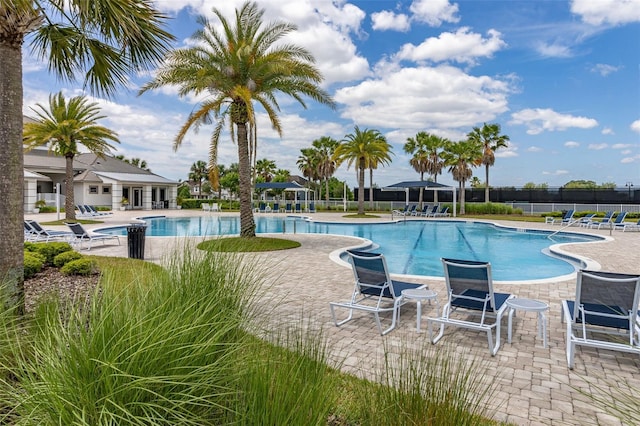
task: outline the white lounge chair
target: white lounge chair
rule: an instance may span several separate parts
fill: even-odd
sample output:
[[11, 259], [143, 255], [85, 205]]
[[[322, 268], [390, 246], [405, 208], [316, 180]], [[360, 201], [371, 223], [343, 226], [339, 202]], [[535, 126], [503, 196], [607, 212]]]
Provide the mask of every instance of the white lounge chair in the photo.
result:
[[640, 218], [636, 223], [626, 222], [624, 224], [623, 228], [623, 232], [626, 232], [627, 230], [636, 231], [640, 231]]
[[111, 240], [115, 239], [120, 246], [120, 241], [117, 235], [104, 234], [96, 233], [90, 233], [85, 230], [81, 224], [77, 223], [67, 223], [67, 226], [71, 229], [72, 233], [71, 238], [72, 238], [71, 242], [79, 245], [79, 249], [82, 249], [83, 243], [88, 242], [87, 250], [90, 250], [92, 245], [93, 241], [102, 241], [105, 245], [107, 240]]
[[203, 211], [211, 211], [211, 207], [209, 203], [201, 203], [201, 207]]
[[33, 220], [25, 220], [24, 223], [25, 233], [30, 229], [28, 240], [34, 242], [39, 241], [48, 242], [52, 240], [69, 240], [73, 237], [72, 233], [68, 231], [64, 231], [44, 229], [37, 221]]
[[[348, 250], [349, 255], [353, 270], [355, 280], [355, 284], [351, 299], [343, 302], [330, 302], [330, 308], [333, 320], [336, 326], [340, 326], [353, 319], [354, 310], [373, 314], [379, 331], [382, 336], [395, 328], [398, 319], [400, 306], [409, 300], [402, 298], [402, 291], [408, 289], [415, 289], [428, 288], [424, 285], [392, 280], [389, 275], [385, 259], [382, 254]], [[391, 313], [392, 321], [389, 327], [383, 330], [380, 318], [381, 313]], [[336, 307], [350, 310], [347, 319], [338, 321], [335, 312]]]
[[600, 220], [592, 220], [588, 226], [590, 228], [596, 228], [600, 229], [600, 227], [607, 225], [607, 227], [611, 223], [613, 216], [614, 212], [613, 211], [610, 211], [606, 212], [604, 217]]
[[[498, 351], [500, 346], [500, 337], [501, 319], [507, 308], [506, 301], [513, 296], [511, 294], [494, 292], [491, 271], [491, 263], [466, 260], [442, 259], [448, 295], [448, 300], [443, 309], [441, 316], [433, 318], [428, 318], [429, 336], [432, 343], [437, 343], [444, 334], [445, 326], [455, 326], [480, 331], [487, 333], [489, 351], [493, 357]], [[433, 333], [433, 325], [440, 325], [439, 333], [434, 337]], [[464, 316], [452, 317], [453, 312], [462, 311]], [[492, 337], [495, 330], [495, 343]], [[493, 321], [486, 320], [493, 317]]]
[[[575, 349], [576, 345], [633, 353], [640, 355], [640, 319], [638, 315], [638, 305], [640, 301], [640, 275], [635, 275], [598, 271], [580, 270], [577, 276], [576, 295], [574, 300], [566, 300], [562, 302], [562, 318], [566, 325], [566, 337], [567, 345], [566, 352], [567, 362], [570, 369], [574, 368]], [[612, 335], [616, 338], [608, 337]]]

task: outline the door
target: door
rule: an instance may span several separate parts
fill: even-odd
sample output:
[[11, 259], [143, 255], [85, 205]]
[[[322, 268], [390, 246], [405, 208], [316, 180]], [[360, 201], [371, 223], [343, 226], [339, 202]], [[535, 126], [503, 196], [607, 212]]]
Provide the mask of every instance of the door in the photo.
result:
[[142, 192], [142, 188], [133, 188], [133, 201], [132, 208], [136, 209], [136, 208], [140, 209], [143, 207]]

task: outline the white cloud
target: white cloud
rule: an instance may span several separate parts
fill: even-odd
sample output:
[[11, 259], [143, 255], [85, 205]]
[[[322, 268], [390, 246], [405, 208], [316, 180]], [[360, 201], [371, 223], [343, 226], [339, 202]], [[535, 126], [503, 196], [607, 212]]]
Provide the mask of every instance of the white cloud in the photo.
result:
[[471, 32], [469, 28], [464, 27], [457, 30], [456, 33], [444, 32], [437, 37], [430, 37], [417, 46], [410, 43], [403, 45], [399, 52], [393, 58], [397, 60], [410, 60], [415, 62], [426, 61], [436, 62], [453, 61], [473, 65], [476, 63], [477, 58], [484, 57], [490, 57], [497, 51], [506, 46], [506, 44], [501, 38], [501, 34], [495, 30], [489, 30], [487, 33], [488, 38], [483, 38], [480, 34]]
[[561, 114], [549, 109], [535, 108], [537, 109], [524, 109], [512, 114], [512, 120], [508, 123], [513, 124], [521, 124], [528, 127], [527, 133], [533, 135], [541, 133], [544, 131], [562, 131], [573, 127], [586, 129], [595, 127], [599, 123], [594, 119], [584, 117], [574, 116], [567, 114]]
[[536, 146], [532, 146], [527, 149], [528, 152], [541, 152], [544, 150], [541, 148]]
[[640, 120], [635, 120], [637, 121], [632, 122], [629, 128], [635, 132], [640, 133]]
[[404, 32], [408, 31], [410, 27], [409, 17], [405, 14], [397, 14], [391, 11], [386, 11], [376, 12], [371, 15], [372, 23], [372, 28], [375, 30], [392, 30]]
[[608, 75], [621, 69], [621, 67], [618, 67], [606, 64], [595, 64], [591, 69], [592, 72], [598, 73], [602, 76], [605, 77]]
[[601, 133], [604, 135], [614, 135], [615, 133], [612, 128], [604, 127]]
[[608, 148], [608, 144], [604, 143], [599, 143], [601, 144], [590, 144], [588, 145], [588, 149], [593, 150], [602, 150]]
[[621, 25], [636, 22], [640, 22], [640, 0], [573, 0], [571, 4], [571, 12], [581, 16], [582, 20], [587, 23], [593, 25]]
[[391, 129], [402, 128], [410, 132], [427, 128], [450, 129], [467, 128], [476, 124], [493, 120], [498, 115], [506, 111], [508, 107], [507, 96], [510, 91], [509, 83], [485, 76], [470, 76], [457, 68], [448, 66], [432, 67], [403, 68], [391, 73], [384, 73], [373, 79], [364, 81], [354, 86], [341, 88], [335, 92], [334, 100], [345, 105], [340, 115], [362, 126], [372, 126]]
[[622, 156], [623, 155], [628, 155], [632, 153], [634, 151], [630, 150], [625, 150], [627, 149], [621, 151]]
[[509, 143], [509, 145], [505, 148], [501, 148], [503, 149], [496, 150], [495, 155], [496, 158], [509, 158], [518, 157], [519, 155], [517, 151], [518, 151], [518, 147], [511, 143]]
[[564, 146], [570, 148], [576, 148], [580, 146], [581, 145], [577, 142], [573, 141], [568, 141], [566, 142], [565, 142]]
[[414, 0], [410, 6], [410, 10], [413, 14], [412, 19], [419, 22], [424, 22], [434, 27], [438, 27], [444, 22], [448, 22], [455, 23], [461, 19], [456, 15], [458, 11], [458, 4], [450, 4], [448, 0]]
[[558, 176], [565, 175], [569, 174], [569, 171], [560, 169], [559, 170], [553, 171], [542, 171], [543, 175], [547, 175]]
[[622, 158], [620, 162], [624, 164], [627, 164], [636, 162], [640, 162], [640, 155], [636, 155], [636, 156]]
[[539, 42], [535, 47], [535, 50], [541, 55], [545, 57], [560, 58], [567, 58], [573, 56], [573, 52], [569, 46], [557, 43], [549, 44], [543, 42]]
[[624, 149], [629, 148], [633, 146], [634, 145], [630, 144], [616, 143], [618, 144], [613, 144], [612, 147], [614, 149]]

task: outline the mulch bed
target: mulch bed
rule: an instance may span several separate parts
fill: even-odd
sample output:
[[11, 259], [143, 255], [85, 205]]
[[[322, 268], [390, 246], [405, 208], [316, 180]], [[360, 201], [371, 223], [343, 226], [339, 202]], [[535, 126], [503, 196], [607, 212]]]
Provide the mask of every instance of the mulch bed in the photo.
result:
[[46, 267], [34, 276], [24, 281], [25, 293], [25, 308], [26, 312], [31, 312], [42, 297], [46, 295], [57, 294], [63, 299], [77, 300], [84, 299], [90, 294], [92, 294], [98, 283], [100, 274], [96, 273], [88, 276], [74, 275], [67, 276], [62, 274], [58, 268], [52, 267]]

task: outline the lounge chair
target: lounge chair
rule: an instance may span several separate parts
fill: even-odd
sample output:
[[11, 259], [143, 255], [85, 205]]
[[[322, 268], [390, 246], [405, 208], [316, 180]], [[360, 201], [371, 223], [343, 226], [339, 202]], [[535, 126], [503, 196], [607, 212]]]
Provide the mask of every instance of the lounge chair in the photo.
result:
[[592, 220], [590, 224], [589, 223], [588, 228], [596, 228], [600, 229], [600, 227], [610, 224], [612, 220], [614, 213], [613, 211], [607, 211], [604, 216], [603, 219], [599, 220]]
[[310, 203], [309, 206], [309, 213], [316, 213], [315, 203]]
[[616, 217], [614, 221], [612, 223], [613, 229], [620, 229], [624, 230], [625, 225], [624, 221], [628, 213], [628, 212], [624, 211], [621, 211]]
[[439, 209], [439, 205], [437, 204], [432, 207], [432, 209], [424, 216], [429, 217], [435, 217], [435, 216], [438, 212]]
[[423, 217], [427, 215], [430, 210], [430, 206], [426, 204], [425, 204], [422, 209], [417, 215]]
[[396, 209], [392, 210], [392, 215], [397, 215], [404, 216], [407, 214], [409, 207], [409, 205], [405, 205], [403, 209]]
[[448, 213], [449, 207], [447, 206], [444, 207], [442, 207], [442, 209], [438, 212], [437, 212], [432, 216], [437, 217], [447, 217], [451, 215]]
[[295, 213], [300, 213], [302, 212], [301, 205], [300, 203], [296, 203], [295, 206]]
[[205, 211], [211, 211], [211, 205], [208, 203], [202, 203], [201, 206], [202, 210]]
[[273, 207], [272, 212], [277, 213], [281, 212], [280, 211], [280, 207], [278, 202], [274, 203]]
[[575, 222], [576, 221], [572, 218], [575, 212], [576, 211], [572, 209], [570, 210], [569, 210], [563, 215], [561, 219], [557, 219], [555, 218], [550, 222], [553, 224], [559, 224], [563, 226], [569, 226]]
[[594, 212], [593, 214], [589, 214], [579, 219], [578, 223], [580, 227], [589, 227], [592, 221], [596, 214]]
[[266, 203], [262, 202], [259, 203], [258, 212], [261, 213], [266, 213]]
[[104, 234], [96, 233], [90, 233], [85, 230], [81, 224], [77, 223], [67, 223], [67, 225], [72, 231], [71, 242], [80, 244], [78, 245], [81, 250], [84, 242], [88, 242], [88, 246], [87, 250], [90, 250], [93, 242], [96, 241], [102, 241], [104, 246], [105, 243], [106, 245], [106, 241], [116, 239], [120, 246], [120, 241], [117, 235]]
[[[640, 354], [640, 320], [638, 316], [638, 305], [640, 301], [640, 275], [635, 275], [598, 271], [580, 270], [577, 276], [576, 295], [574, 300], [566, 300], [562, 302], [562, 318], [566, 325], [566, 340], [567, 344], [566, 353], [568, 367], [573, 370], [576, 345]], [[606, 337], [613, 334], [616, 338]]]
[[413, 204], [405, 214], [405, 216], [414, 216], [416, 212], [417, 206], [417, 205]]
[[213, 212], [219, 212], [221, 210], [218, 203], [211, 203], [210, 207], [210, 211]]
[[292, 204], [290, 203], [286, 203], [285, 208], [285, 213], [292, 213]]
[[87, 213], [93, 216], [108, 216], [112, 214], [111, 212], [101, 212], [97, 210], [94, 206], [90, 205], [84, 205], [84, 207]]
[[628, 230], [636, 231], [640, 231], [640, 218], [636, 223], [626, 222], [624, 224], [623, 228], [623, 232], [625, 232]]
[[[506, 301], [513, 296], [511, 294], [494, 292], [491, 271], [491, 266], [489, 262], [449, 259], [442, 259], [448, 296], [448, 300], [443, 309], [441, 316], [434, 318], [428, 318], [429, 336], [432, 343], [437, 343], [444, 334], [445, 326], [455, 326], [480, 331], [487, 333], [489, 351], [493, 357], [498, 352], [500, 345], [500, 337], [501, 319], [507, 308]], [[440, 325], [439, 333], [434, 337], [433, 333], [433, 325]], [[458, 311], [464, 312], [464, 316], [452, 318], [451, 314]], [[486, 318], [494, 318], [493, 322], [488, 322]], [[492, 337], [495, 330], [495, 343]]]
[[[351, 250], [347, 250], [354, 274], [355, 284], [351, 300], [342, 302], [330, 302], [330, 308], [333, 320], [336, 326], [340, 326], [353, 319], [353, 311], [357, 310], [373, 314], [380, 334], [384, 335], [394, 329], [398, 320], [400, 306], [408, 301], [401, 296], [403, 290], [410, 289], [427, 288], [424, 285], [393, 280], [390, 278], [384, 256], [380, 254]], [[383, 330], [380, 318], [380, 313], [392, 313], [392, 321], [390, 326]], [[350, 310], [347, 318], [340, 321], [337, 320], [335, 308], [344, 308]]]
[[89, 212], [87, 212], [84, 206], [80, 205], [76, 205], [77, 210], [78, 208], [79, 213], [75, 215], [78, 217], [93, 217], [93, 215]]
[[29, 227], [31, 230], [31, 241], [42, 241], [47, 242], [53, 240], [68, 240], [72, 238], [73, 234], [68, 231], [64, 231], [44, 229], [37, 221], [33, 220], [25, 220], [24, 223], [25, 232]]

